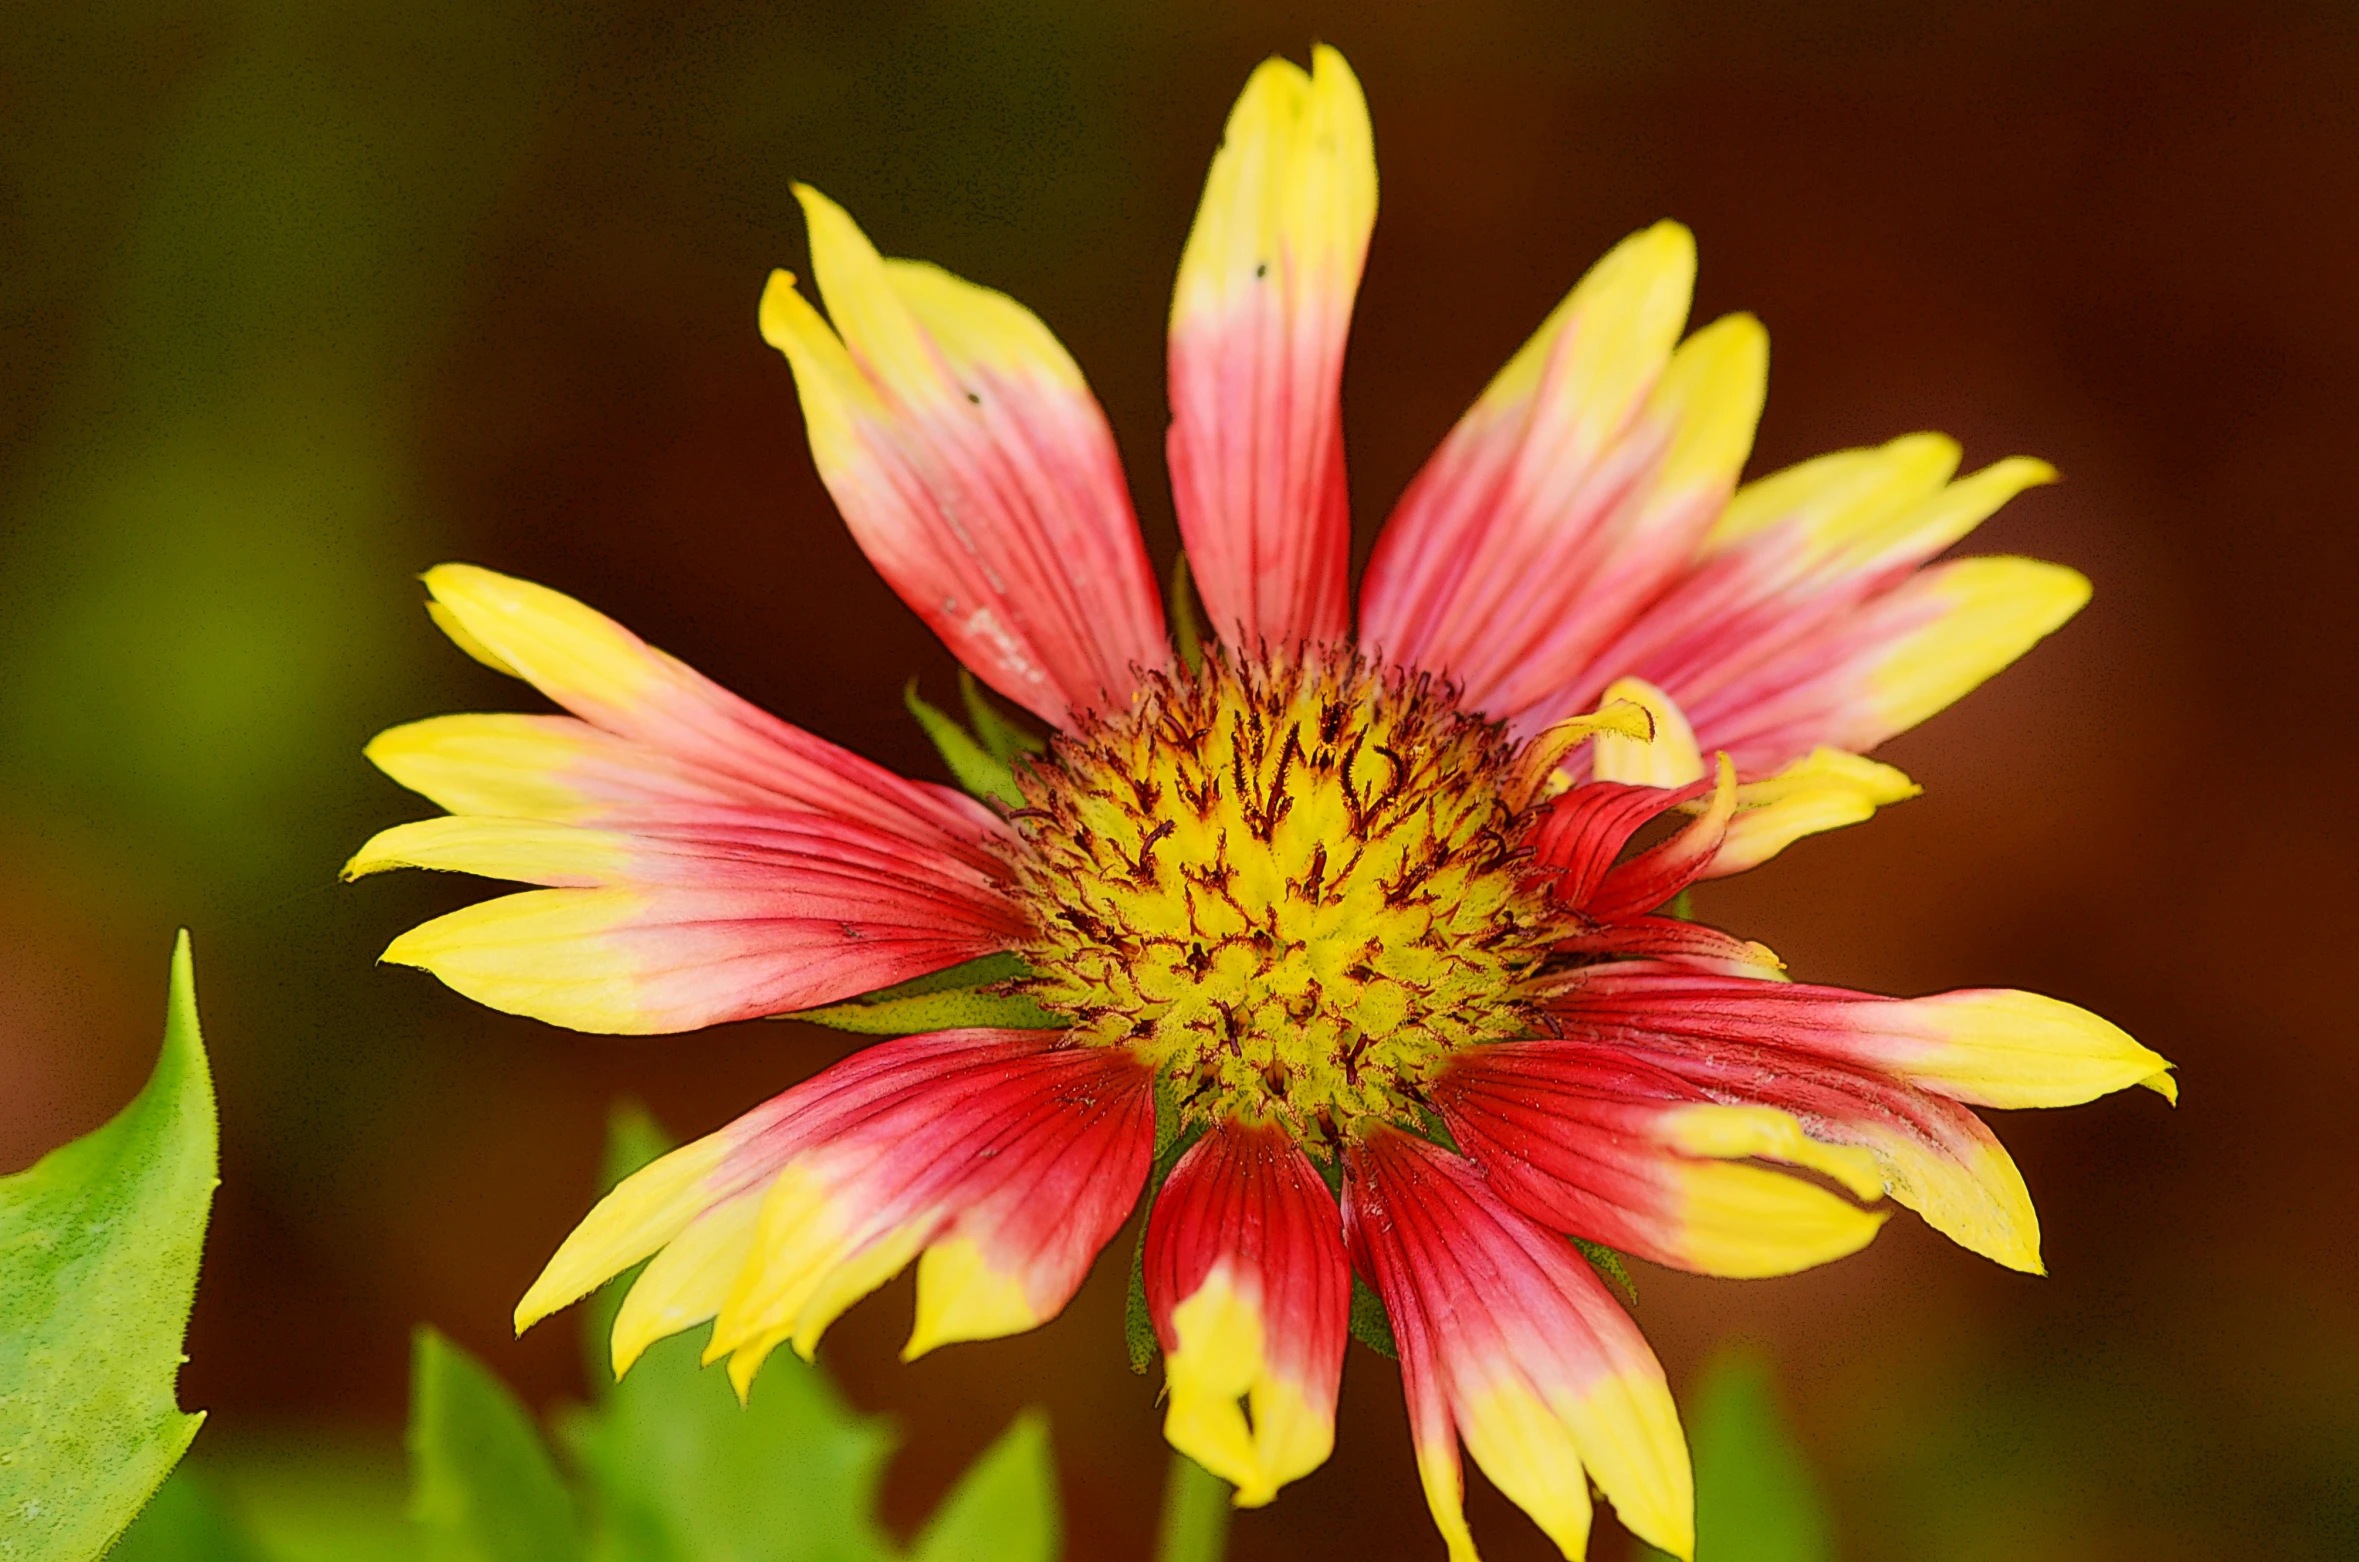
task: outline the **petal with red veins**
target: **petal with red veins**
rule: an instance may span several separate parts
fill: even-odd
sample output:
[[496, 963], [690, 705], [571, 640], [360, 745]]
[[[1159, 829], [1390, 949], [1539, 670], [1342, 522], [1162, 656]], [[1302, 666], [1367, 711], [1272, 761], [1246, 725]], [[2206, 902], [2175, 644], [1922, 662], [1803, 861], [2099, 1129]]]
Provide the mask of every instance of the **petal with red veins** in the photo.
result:
[[1335, 1200], [1290, 1136], [1277, 1127], [1219, 1123], [1184, 1154], [1157, 1196], [1146, 1239], [1144, 1281], [1149, 1311], [1164, 1350], [1170, 1390], [1164, 1426], [1172, 1445], [1235, 1487], [1238, 1507], [1264, 1505], [1281, 1486], [1314, 1470], [1330, 1453], [1350, 1303], [1350, 1278]]
[[1748, 774], [1767, 773], [1820, 745], [1863, 753], [1944, 708], [2008, 665], [2078, 612], [2091, 596], [2087, 578], [2064, 566], [2023, 558], [1976, 556], [1920, 570], [1814, 633], [1768, 656], [1708, 693], [1682, 696], [1699, 735], [1732, 753]]
[[1363, 591], [1362, 642], [1390, 659], [1447, 672], [1464, 684], [1470, 705], [1529, 731], [1570, 712], [1566, 687], [1652, 598], [1678, 577], [1728, 500], [1752, 440], [1765, 386], [1767, 336], [1750, 316], [1728, 316], [1675, 347], [1692, 289], [1695, 247], [1685, 228], [1667, 222], [1627, 239], [1598, 263], [1495, 379], [1410, 486], [1380, 538]]
[[656, 799], [762, 802], [868, 824], [916, 843], [958, 849], [980, 861], [982, 841], [1004, 834], [1004, 827], [977, 803], [947, 788], [911, 781], [771, 716], [574, 599], [541, 586], [469, 565], [445, 564], [426, 572], [425, 583], [450, 624], [586, 724], [588, 731], [548, 717], [452, 717], [395, 728], [372, 743], [368, 754], [398, 780], [414, 777], [438, 800], [454, 795], [478, 811], [592, 822], [602, 802]]
[[1455, 1562], [1469, 1562], [1476, 1554], [1464, 1519], [1459, 1440], [1494, 1483], [1534, 1519], [1568, 1557], [1582, 1556], [1590, 1523], [1588, 1485], [1593, 1479], [1634, 1534], [1681, 1557], [1693, 1555], [1693, 1491], [1686, 1448], [1663, 1372], [1635, 1325], [1571, 1246], [1505, 1205], [1469, 1161], [1396, 1131], [1381, 1128], [1347, 1152], [1343, 1218], [1353, 1259], [1385, 1300], [1399, 1354], [1422, 1485]]
[[396, 939], [382, 958], [428, 970], [465, 995], [492, 1007], [580, 1030], [627, 1034], [670, 1033], [838, 1001], [1004, 949], [1023, 933], [1023, 915], [987, 874], [945, 854], [921, 852], [881, 831], [812, 814], [712, 805], [679, 804], [610, 810], [602, 827], [459, 814], [397, 826], [374, 837], [345, 867], [346, 878], [403, 866], [465, 872], [552, 887], [484, 902], [430, 921]]
[[1161, 609], [1108, 423], [1074, 362], [1039, 318], [1012, 299], [924, 263], [882, 258], [841, 207], [801, 185], [815, 273], [833, 328], [779, 271], [761, 299], [761, 332], [791, 362], [815, 462], [855, 539], [881, 574], [965, 665], [1002, 693], [1059, 726], [1077, 713], [1125, 703], [1140, 673], [1169, 663]]
[[1794, 1118], [1771, 1107], [1717, 1104], [1702, 1089], [1617, 1050], [1570, 1042], [1536, 1041], [1483, 1046], [1455, 1056], [1430, 1089], [1457, 1145], [1481, 1167], [1488, 1184], [1519, 1211], [1549, 1227], [1674, 1267], [1721, 1276], [1756, 1277], [1790, 1273], [1847, 1255], [1870, 1241], [1883, 1219], [1810, 1181], [1749, 1162], [1775, 1162], [1827, 1176], [1864, 1200], [1881, 1196], [1880, 1175], [1872, 1157], [1859, 1149], [1811, 1141]]
[[919, 1264], [918, 1318], [905, 1355], [953, 1340], [995, 1337], [1033, 1327], [1059, 1312], [1135, 1201], [1153, 1148], [1149, 1073], [1120, 1050], [1070, 1046], [1057, 1033], [974, 1029], [892, 1040], [867, 1048], [717, 1132], [668, 1155], [619, 1184], [566, 1241], [517, 1308], [522, 1329], [639, 1261], [654, 1256], [618, 1315], [612, 1348], [619, 1373], [654, 1339], [714, 1319], [706, 1360], [726, 1357], [741, 1396], [771, 1349], [786, 1342], [808, 1358], [833, 1319], [915, 1259]]
[[1255, 69], [1230, 116], [1180, 263], [1170, 315], [1168, 462], [1182, 540], [1214, 632], [1243, 647], [1339, 640], [1349, 631], [1349, 523], [1339, 399], [1346, 338], [1377, 203], [1372, 133], [1360, 86], [1339, 53], [1323, 45], [1314, 49], [1310, 71], [1275, 57]]
[[2017, 990], [1969, 989], [1912, 999], [1897, 999], [1826, 986], [1758, 983], [1696, 972], [1625, 970], [1595, 968], [1571, 994], [1583, 1024], [1706, 1043], [1725, 1039], [1766, 1044], [1886, 1073], [1913, 1085], [1972, 1104], [2005, 1108], [2077, 1105], [2136, 1083], [2171, 1095], [2168, 1062], [2098, 1015], [2060, 1000]]

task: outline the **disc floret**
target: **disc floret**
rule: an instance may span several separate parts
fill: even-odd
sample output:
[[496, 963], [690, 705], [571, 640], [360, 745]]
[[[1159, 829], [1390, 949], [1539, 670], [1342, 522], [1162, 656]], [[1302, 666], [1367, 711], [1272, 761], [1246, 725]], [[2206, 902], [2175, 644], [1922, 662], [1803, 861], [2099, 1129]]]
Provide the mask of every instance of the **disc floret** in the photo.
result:
[[1506, 789], [1517, 747], [1500, 726], [1461, 711], [1448, 682], [1316, 648], [1261, 659], [1209, 655], [1197, 673], [1151, 676], [1128, 710], [1091, 720], [1057, 742], [1051, 762], [1025, 776], [1017, 881], [1034, 911], [1036, 930], [1023, 952], [1036, 1002], [1072, 1017], [1080, 1041], [1130, 1047], [1170, 1079], [1184, 1114], [1194, 1120], [1282, 1121], [1314, 1145], [1378, 1121], [1417, 1123], [1423, 1083], [1453, 1049], [1532, 1032], [1517, 985], [1545, 955], [1551, 914], [1517, 858], [1518, 823]]

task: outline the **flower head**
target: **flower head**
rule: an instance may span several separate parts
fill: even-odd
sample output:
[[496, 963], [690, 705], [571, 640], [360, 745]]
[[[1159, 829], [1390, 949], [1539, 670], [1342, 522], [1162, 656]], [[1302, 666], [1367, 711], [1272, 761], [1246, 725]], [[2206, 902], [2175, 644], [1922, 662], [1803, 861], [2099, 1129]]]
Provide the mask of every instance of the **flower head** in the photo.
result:
[[819, 472], [878, 570], [982, 680], [1056, 729], [1043, 746], [978, 699], [976, 737], [925, 711], [975, 796], [897, 777], [757, 710], [575, 601], [468, 565], [428, 572], [434, 617], [469, 654], [534, 684], [568, 714], [440, 717], [382, 734], [370, 757], [449, 812], [381, 833], [346, 871], [425, 866], [539, 885], [426, 923], [386, 951], [490, 1005], [585, 1030], [663, 1033], [791, 1011], [888, 1037], [623, 1182], [566, 1241], [517, 1309], [522, 1327], [645, 1259], [612, 1333], [618, 1372], [653, 1340], [703, 1323], [741, 1392], [780, 1344], [809, 1355], [834, 1317], [913, 1261], [919, 1301], [908, 1353], [1025, 1330], [1056, 1314], [1144, 1194], [1144, 1301], [1169, 1374], [1168, 1436], [1256, 1505], [1327, 1457], [1356, 1274], [1390, 1320], [1428, 1501], [1454, 1557], [1469, 1557], [1460, 1446], [1572, 1556], [1585, 1546], [1592, 1481], [1638, 1535], [1682, 1556], [1693, 1546], [1688, 1460], [1662, 1370], [1578, 1241], [1705, 1274], [1778, 1275], [1845, 1255], [1874, 1237], [1886, 1196], [2001, 1264], [2039, 1268], [2037, 1224], [2019, 1174], [1970, 1106], [2064, 1106], [2138, 1082], [2171, 1094], [2167, 1063], [2091, 1013], [2026, 992], [1970, 991], [1906, 1000], [1797, 984], [1762, 946], [1665, 912], [1682, 891], [1913, 794], [1913, 783], [1863, 752], [1949, 703], [2071, 615], [2088, 589], [2070, 570], [2019, 559], [1926, 562], [2048, 469], [2013, 459], [1954, 482], [1957, 446], [1929, 434], [1826, 457], [1737, 488], [1763, 394], [1764, 333], [1740, 315], [1682, 337], [1695, 256], [1686, 231], [1663, 223], [1617, 246], [1572, 292], [1442, 444], [1381, 534], [1352, 627], [1338, 396], [1344, 340], [1376, 203], [1371, 137], [1358, 86], [1337, 54], [1257, 69], [1232, 116], [1183, 259], [1172, 310], [1170, 467], [1183, 537], [1216, 642], [1168, 634], [1107, 425], [1070, 357], [1022, 305], [920, 263], [881, 259], [840, 207], [803, 190], [825, 319], [782, 273], [762, 298], [762, 331], [790, 360]]

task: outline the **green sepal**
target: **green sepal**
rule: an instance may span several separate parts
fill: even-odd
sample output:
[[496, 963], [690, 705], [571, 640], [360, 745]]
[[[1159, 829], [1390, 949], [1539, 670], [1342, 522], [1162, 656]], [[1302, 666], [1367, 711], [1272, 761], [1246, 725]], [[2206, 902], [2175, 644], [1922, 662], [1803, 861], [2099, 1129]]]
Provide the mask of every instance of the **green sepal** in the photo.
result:
[[1656, 910], [1655, 914], [1684, 921], [1693, 921], [1692, 888], [1684, 888], [1670, 900]]
[[1355, 1274], [1349, 1316], [1349, 1330], [1354, 1339], [1389, 1360], [1398, 1360], [1398, 1350], [1383, 1302], [1365, 1282]]
[[962, 666], [959, 670], [959, 683], [962, 700], [976, 737], [987, 752], [1004, 766], [1010, 766], [1018, 754], [1037, 754], [1046, 751], [1046, 741], [1021, 727], [998, 711], [990, 702], [978, 680]]
[[862, 1004], [874, 1004], [957, 989], [989, 987], [1031, 975], [1030, 971], [1015, 954], [997, 953], [966, 961], [932, 973], [858, 995], [848, 1002]]
[[1159, 1073], [1155, 1082], [1155, 1149], [1150, 1175], [1140, 1201], [1141, 1219], [1131, 1262], [1125, 1309], [1125, 1336], [1132, 1371], [1144, 1375], [1161, 1352], [1145, 1297], [1143, 1265], [1147, 1226], [1160, 1190], [1180, 1157], [1203, 1135], [1206, 1125], [1184, 1123], [1175, 1089], [1168, 1075]]
[[1627, 1305], [1634, 1307], [1639, 1303], [1638, 1291], [1622, 1255], [1611, 1248], [1577, 1237], [1568, 1238], [1587, 1261], [1623, 1298]]
[[969, 988], [877, 1002], [858, 1001], [787, 1013], [775, 1018], [801, 1020], [852, 1033], [879, 1036], [907, 1036], [971, 1026], [1050, 1030], [1067, 1029], [1072, 1021], [1042, 1008], [1025, 995], [1003, 994]]
[[1168, 593], [1168, 613], [1175, 649], [1184, 668], [1192, 675], [1200, 670], [1203, 657], [1203, 632], [1196, 610], [1190, 570], [1184, 550], [1175, 556]]
[[917, 680], [914, 676], [905, 687], [904, 704], [934, 745], [960, 786], [978, 799], [1018, 808], [1023, 799], [1008, 764], [948, 715], [924, 701], [917, 693]]

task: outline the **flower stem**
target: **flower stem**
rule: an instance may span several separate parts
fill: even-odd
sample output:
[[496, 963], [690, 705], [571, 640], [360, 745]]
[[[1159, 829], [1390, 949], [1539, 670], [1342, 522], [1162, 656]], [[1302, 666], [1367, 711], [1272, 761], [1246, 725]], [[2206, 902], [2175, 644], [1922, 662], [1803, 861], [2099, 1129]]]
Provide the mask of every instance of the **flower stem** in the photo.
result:
[[1231, 1507], [1229, 1485], [1185, 1455], [1174, 1452], [1168, 1468], [1157, 1554], [1158, 1562], [1221, 1562], [1225, 1550]]

